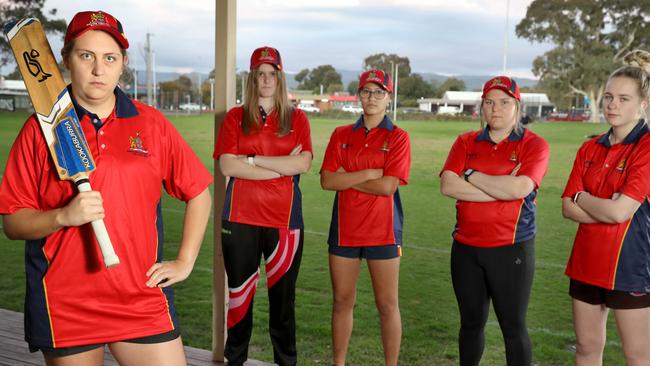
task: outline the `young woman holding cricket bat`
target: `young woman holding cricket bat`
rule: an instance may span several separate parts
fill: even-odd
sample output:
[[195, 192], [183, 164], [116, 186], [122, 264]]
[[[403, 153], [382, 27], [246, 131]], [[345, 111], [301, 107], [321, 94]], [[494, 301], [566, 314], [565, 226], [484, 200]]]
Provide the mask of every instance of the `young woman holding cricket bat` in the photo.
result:
[[633, 366], [650, 364], [650, 264], [650, 135], [645, 111], [648, 107], [650, 92], [650, 53], [636, 50], [624, 57], [625, 66], [614, 71], [607, 81], [602, 100], [603, 111], [610, 128], [608, 132], [584, 143], [578, 152], [562, 198], [563, 216], [579, 224], [570, 258], [565, 272], [570, 278], [569, 293], [572, 299], [574, 327], [576, 338], [576, 366], [602, 365], [603, 352], [606, 340], [606, 327], [609, 308], [613, 310], [627, 365]]
[[491, 299], [505, 341], [507, 365], [532, 365], [532, 349], [526, 326], [526, 314], [534, 273], [534, 243], [536, 231], [536, 219], [535, 198], [548, 164], [549, 147], [545, 140], [520, 125], [521, 97], [515, 80], [505, 76], [497, 76], [484, 83], [480, 109], [482, 122], [486, 127], [480, 130], [461, 134], [454, 143], [440, 174], [442, 194], [456, 199], [457, 223], [453, 233], [453, 243], [451, 251], [451, 277], [460, 313], [459, 352], [461, 366], [478, 365], [484, 348], [484, 329]]
[[[26, 338], [32, 351], [41, 350], [48, 365], [101, 365], [106, 344], [121, 365], [185, 365], [185, 359], [171, 285], [185, 279], [191, 272], [201, 244], [211, 208], [211, 200], [208, 188], [212, 180], [211, 175], [171, 124], [159, 111], [131, 99], [118, 87], [118, 80], [127, 62], [126, 50], [129, 45], [120, 22], [106, 12], [78, 12], [68, 26], [61, 54], [71, 77], [69, 90], [97, 168], [89, 178], [95, 190], [78, 194], [72, 182], [59, 180], [42, 133], [34, 115], [27, 121], [13, 145], [0, 188], [0, 212], [3, 216], [3, 228], [9, 238], [26, 240], [26, 270], [27, 288], [25, 310]], [[186, 202], [184, 225], [177, 259], [163, 262], [163, 231], [161, 209], [161, 186], [173, 197]], [[89, 222], [103, 218], [121, 264], [109, 269], [104, 268]]]
[[401, 316], [399, 308], [398, 289], [403, 223], [403, 213], [398, 186], [407, 184], [411, 160], [409, 135], [404, 130], [394, 124], [386, 114], [387, 107], [391, 100], [393, 88], [389, 74], [381, 70], [369, 70], [362, 73], [359, 78], [358, 93], [363, 109], [363, 115], [353, 124], [337, 127], [330, 137], [321, 169], [321, 187], [326, 190], [336, 191], [332, 212], [328, 242], [330, 276], [333, 290], [332, 324], [333, 365], [344, 366], [353, 326], [353, 313], [356, 297], [356, 287], [362, 260], [366, 259], [372, 281], [376, 306], [379, 314], [384, 355], [386, 366], [394, 366], [398, 364], [402, 330]]
[[227, 318], [228, 335], [225, 352], [229, 365], [242, 366], [248, 357], [248, 347], [253, 325], [253, 301], [259, 277], [260, 260], [264, 256], [269, 302], [269, 327], [275, 362], [281, 366], [297, 365], [295, 322], [295, 289], [301, 259], [304, 233], [301, 192], [299, 186], [300, 175], [308, 171], [312, 160], [312, 148], [309, 123], [305, 113], [289, 104], [284, 69], [279, 51], [271, 47], [260, 47], [251, 54], [250, 69], [245, 92], [245, 104], [228, 111], [220, 128], [214, 154], [224, 175], [229, 177], [222, 217], [222, 243], [225, 268], [228, 276], [229, 302]]

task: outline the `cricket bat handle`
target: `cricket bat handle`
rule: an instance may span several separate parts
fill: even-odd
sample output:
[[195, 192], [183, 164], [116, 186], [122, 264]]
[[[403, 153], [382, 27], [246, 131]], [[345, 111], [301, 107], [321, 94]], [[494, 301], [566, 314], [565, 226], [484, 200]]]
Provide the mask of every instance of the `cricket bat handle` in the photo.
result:
[[[106, 228], [103, 219], [99, 219], [91, 222], [92, 227], [100, 248], [106, 268], [114, 267], [120, 263], [119, 259], [115, 252]], [[92, 190], [89, 180], [85, 178], [75, 182], [78, 188], [79, 192], [87, 192]]]

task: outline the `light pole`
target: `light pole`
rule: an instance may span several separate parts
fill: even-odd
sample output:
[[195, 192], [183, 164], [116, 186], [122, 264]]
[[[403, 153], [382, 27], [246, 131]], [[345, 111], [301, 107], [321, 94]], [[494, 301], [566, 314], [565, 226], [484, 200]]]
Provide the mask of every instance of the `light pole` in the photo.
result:
[[397, 121], [397, 106], [398, 86], [399, 65], [400, 64], [395, 64], [394, 89], [394, 102], [393, 117], [393, 121]]
[[209, 80], [210, 84], [210, 109], [213, 110], [214, 110], [214, 85], [215, 81], [214, 78], [210, 78]]
[[505, 28], [504, 43], [503, 64], [503, 74], [505, 75], [507, 71], [507, 62], [508, 42], [509, 20], [509, 6], [510, 0], [506, 0], [507, 9], [506, 10], [506, 17]]

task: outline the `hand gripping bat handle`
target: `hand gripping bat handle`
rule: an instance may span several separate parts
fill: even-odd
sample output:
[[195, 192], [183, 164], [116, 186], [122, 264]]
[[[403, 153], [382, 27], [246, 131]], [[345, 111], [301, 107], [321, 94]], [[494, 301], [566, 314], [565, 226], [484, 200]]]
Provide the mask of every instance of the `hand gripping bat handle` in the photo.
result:
[[[114, 250], [105, 225], [103, 219], [97, 219], [99, 220], [92, 221], [91, 224], [100, 248], [106, 268], [110, 268], [119, 264], [120, 263], [119, 259]], [[92, 190], [91, 186], [88, 179], [81, 179], [75, 182], [78, 188], [79, 192], [87, 192]]]

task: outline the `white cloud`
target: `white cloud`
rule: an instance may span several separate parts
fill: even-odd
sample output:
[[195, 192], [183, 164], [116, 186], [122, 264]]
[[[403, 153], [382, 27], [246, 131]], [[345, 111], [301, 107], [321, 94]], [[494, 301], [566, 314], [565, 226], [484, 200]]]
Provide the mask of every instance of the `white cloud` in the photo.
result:
[[[250, 52], [260, 45], [273, 45], [281, 50], [287, 69], [298, 70], [329, 63], [339, 69], [360, 70], [364, 56], [379, 52], [396, 53], [410, 58], [413, 71], [452, 74], [492, 74], [501, 70], [502, 63], [506, 0], [314, 0], [310, 1], [254, 0], [238, 0], [237, 5], [237, 68], [247, 68]], [[208, 71], [213, 68], [214, 52], [215, 0], [182, 1], [174, 0], [114, 0], [110, 1], [88, 0], [80, 3], [67, 0], [47, 0], [46, 7], [58, 9], [60, 17], [70, 20], [75, 12], [82, 10], [104, 10], [118, 17], [122, 22], [131, 43], [131, 64], [143, 67], [142, 51], [147, 33], [153, 33], [152, 44], [156, 53], [157, 71], [178, 69]], [[514, 27], [524, 15], [530, 0], [510, 0], [509, 47], [509, 68], [519, 75], [531, 76], [530, 70], [533, 59], [549, 47], [515, 38]], [[51, 40], [56, 55], [61, 45], [59, 40]]]

